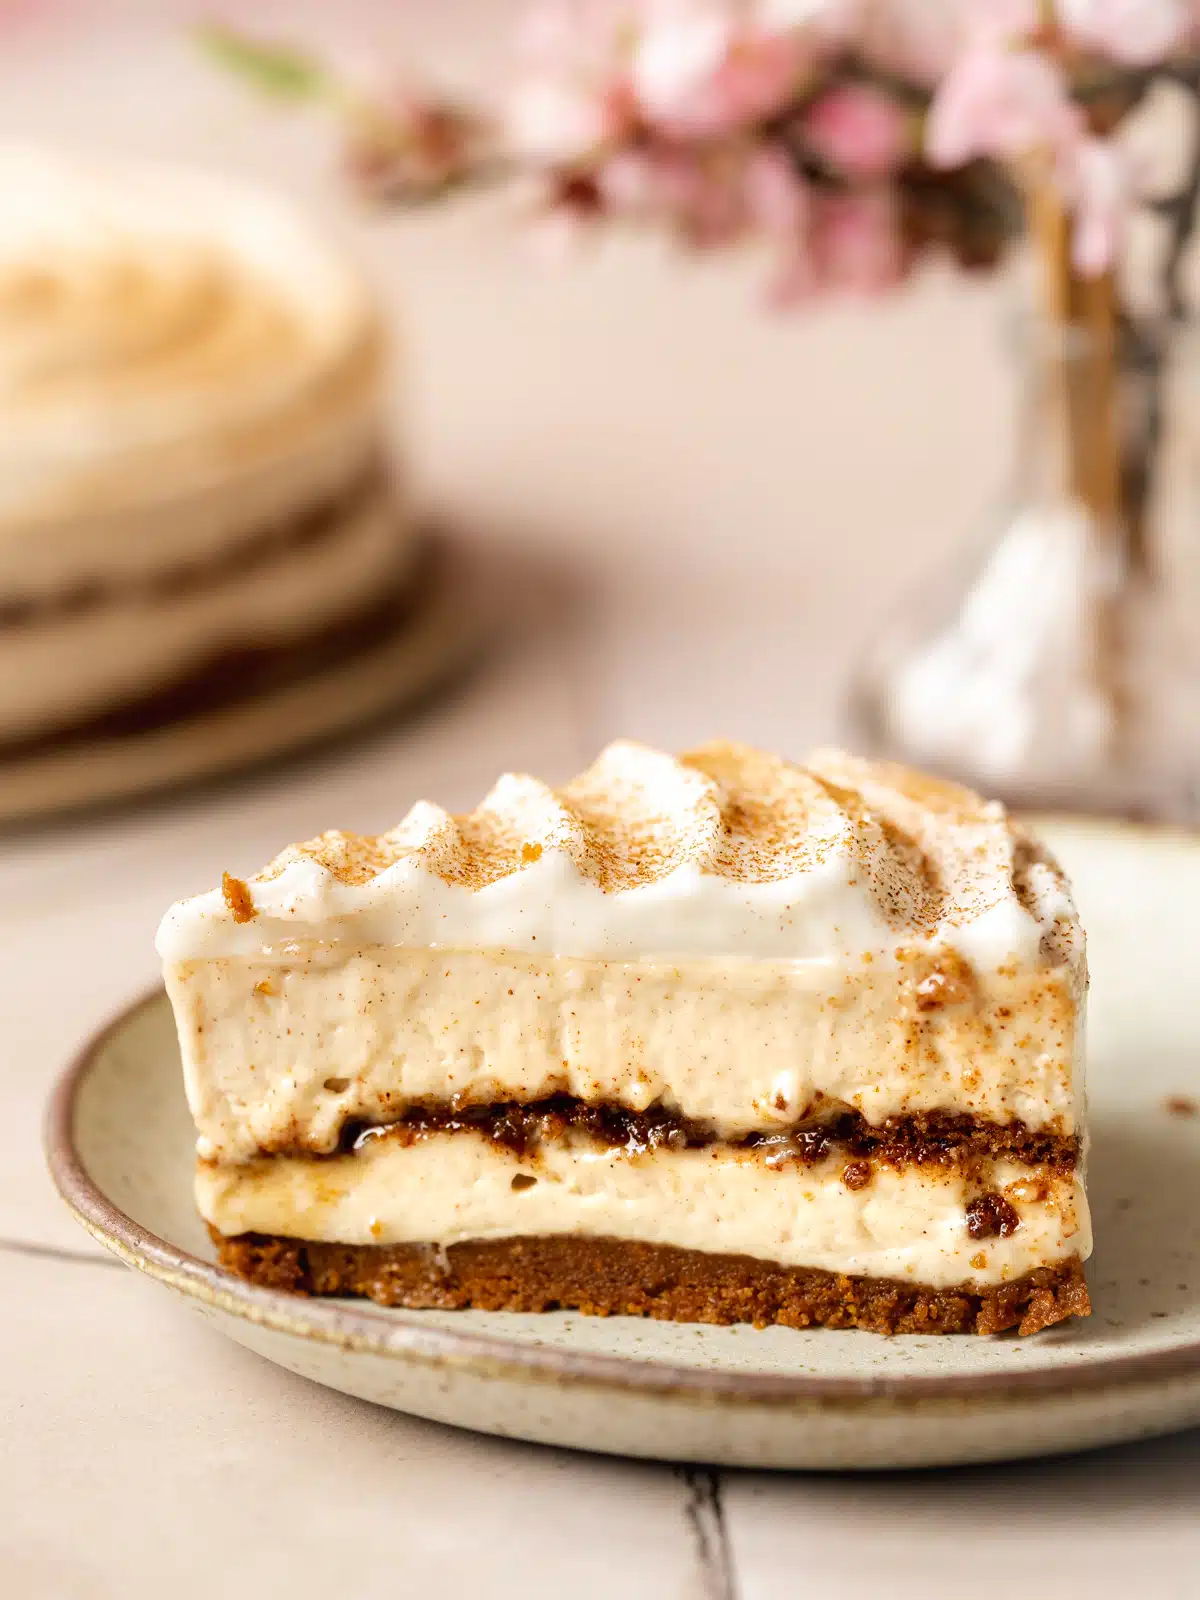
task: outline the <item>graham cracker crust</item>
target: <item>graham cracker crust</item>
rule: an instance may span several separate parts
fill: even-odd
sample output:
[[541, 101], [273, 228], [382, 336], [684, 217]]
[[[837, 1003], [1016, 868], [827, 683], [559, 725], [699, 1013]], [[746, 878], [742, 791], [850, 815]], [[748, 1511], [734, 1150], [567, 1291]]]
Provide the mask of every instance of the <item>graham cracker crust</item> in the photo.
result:
[[948, 1289], [778, 1265], [742, 1256], [711, 1254], [658, 1244], [571, 1236], [534, 1236], [461, 1243], [445, 1249], [427, 1245], [342, 1245], [255, 1234], [226, 1238], [210, 1229], [223, 1267], [259, 1286], [307, 1295], [367, 1297], [381, 1305], [423, 1309], [470, 1309], [525, 1312], [571, 1309], [598, 1316], [625, 1315], [683, 1322], [853, 1328], [883, 1334], [998, 1333], [1016, 1326], [1023, 1336], [1091, 1310], [1080, 1259], [1037, 1269], [1015, 1281], [982, 1291], [966, 1287]]

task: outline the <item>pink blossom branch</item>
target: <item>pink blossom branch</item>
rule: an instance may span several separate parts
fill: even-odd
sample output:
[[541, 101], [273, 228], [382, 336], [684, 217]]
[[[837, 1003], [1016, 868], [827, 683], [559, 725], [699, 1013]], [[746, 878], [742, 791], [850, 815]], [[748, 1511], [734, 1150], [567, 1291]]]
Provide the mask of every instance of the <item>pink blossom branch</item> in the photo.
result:
[[290, 48], [256, 44], [224, 29], [208, 37], [226, 63], [276, 93], [319, 101], [342, 118], [349, 169], [372, 194], [389, 204], [428, 199], [462, 186], [530, 178], [557, 233], [585, 233], [603, 220], [659, 224], [691, 247], [711, 248], [757, 235], [774, 251], [771, 299], [792, 302], [833, 286], [877, 290], [895, 282], [924, 248], [946, 245], [964, 262], [991, 261], [1020, 222], [1000, 169], [1017, 170], [1033, 152], [1048, 152], [1073, 228], [1074, 269], [1088, 276], [1105, 272], [1117, 251], [1133, 185], [1110, 133], [1162, 65], [1196, 42], [1200, 6], [1186, 0], [944, 0], [941, 32], [929, 28], [930, 7], [890, 0], [579, 0], [538, 12], [523, 31], [520, 58], [492, 109], [464, 107], [419, 90], [372, 95], [341, 83], [322, 63]]

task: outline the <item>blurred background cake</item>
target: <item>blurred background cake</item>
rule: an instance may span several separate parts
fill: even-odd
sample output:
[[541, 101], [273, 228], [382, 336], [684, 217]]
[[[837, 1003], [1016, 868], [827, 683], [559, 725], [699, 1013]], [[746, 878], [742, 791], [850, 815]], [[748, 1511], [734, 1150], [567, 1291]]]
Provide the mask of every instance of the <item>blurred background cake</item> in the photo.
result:
[[393, 623], [412, 574], [415, 548], [382, 447], [383, 329], [372, 296], [352, 266], [283, 202], [188, 169], [74, 159], [25, 148], [0, 150], [0, 757], [52, 746], [79, 733], [145, 727], [356, 651]]

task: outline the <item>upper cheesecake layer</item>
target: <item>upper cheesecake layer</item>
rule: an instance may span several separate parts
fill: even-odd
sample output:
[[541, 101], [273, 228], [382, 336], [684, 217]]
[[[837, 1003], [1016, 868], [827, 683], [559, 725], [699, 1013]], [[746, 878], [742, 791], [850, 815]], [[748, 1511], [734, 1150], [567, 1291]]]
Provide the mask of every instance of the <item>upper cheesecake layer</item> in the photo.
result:
[[741, 746], [715, 742], [678, 759], [624, 741], [609, 746], [589, 770], [557, 791], [527, 776], [505, 775], [475, 811], [459, 817], [422, 801], [389, 833], [368, 837], [333, 831], [289, 849], [246, 885], [198, 896], [172, 907], [160, 927], [157, 948], [168, 964], [237, 956], [291, 964], [299, 943], [346, 951], [381, 946], [515, 951], [538, 956], [626, 961], [683, 958], [835, 964], [848, 956], [911, 959], [914, 952], [949, 947], [978, 973], [1065, 967], [1083, 985], [1083, 943], [1069, 891], [1058, 865], [1000, 808], [967, 790], [892, 766], [824, 752], [802, 766]]
[[945, 959], [926, 957], [905, 963], [847, 962], [844, 970], [821, 963], [667, 962], [619, 963], [467, 951], [366, 950], [346, 956], [297, 948], [288, 964], [226, 959], [167, 965], [165, 974], [178, 1025], [188, 1095], [204, 1156], [235, 1161], [277, 1151], [332, 1152], [348, 1123], [387, 1124], [412, 1104], [536, 1102], [556, 1093], [639, 1112], [655, 1107], [706, 1124], [722, 1139], [783, 1129], [851, 1109], [876, 1126], [889, 1118], [946, 1110], [1065, 1136], [1079, 1132], [1082, 1112], [1076, 999], [1068, 972], [995, 974], [985, 986]]

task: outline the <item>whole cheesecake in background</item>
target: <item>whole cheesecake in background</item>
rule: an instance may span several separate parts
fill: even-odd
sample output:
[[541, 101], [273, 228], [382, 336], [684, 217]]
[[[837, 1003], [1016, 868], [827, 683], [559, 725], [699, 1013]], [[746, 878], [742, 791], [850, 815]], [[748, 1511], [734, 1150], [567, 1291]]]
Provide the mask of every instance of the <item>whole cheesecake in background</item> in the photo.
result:
[[116, 714], [169, 712], [239, 688], [257, 672], [306, 648], [351, 648], [406, 584], [413, 553], [382, 450], [383, 329], [371, 295], [342, 255], [276, 199], [191, 170], [65, 158], [27, 149], [0, 150], [0, 754], [56, 740]]
[[1061, 869], [997, 804], [902, 769], [824, 752], [801, 767], [741, 746], [715, 743], [678, 759], [624, 742], [561, 790], [510, 774], [466, 817], [421, 802], [394, 831], [375, 838], [334, 832], [288, 850], [260, 874], [173, 906], [158, 933], [198, 1138], [197, 1199], [226, 1266], [259, 1283], [317, 1294], [364, 1294], [386, 1304], [538, 1311], [554, 1307], [689, 1320], [859, 1327], [882, 1332], [1033, 1331], [1090, 1309], [1081, 1265], [1091, 1250], [1083, 1171], [1082, 1013], [1087, 982], [1083, 934]]

